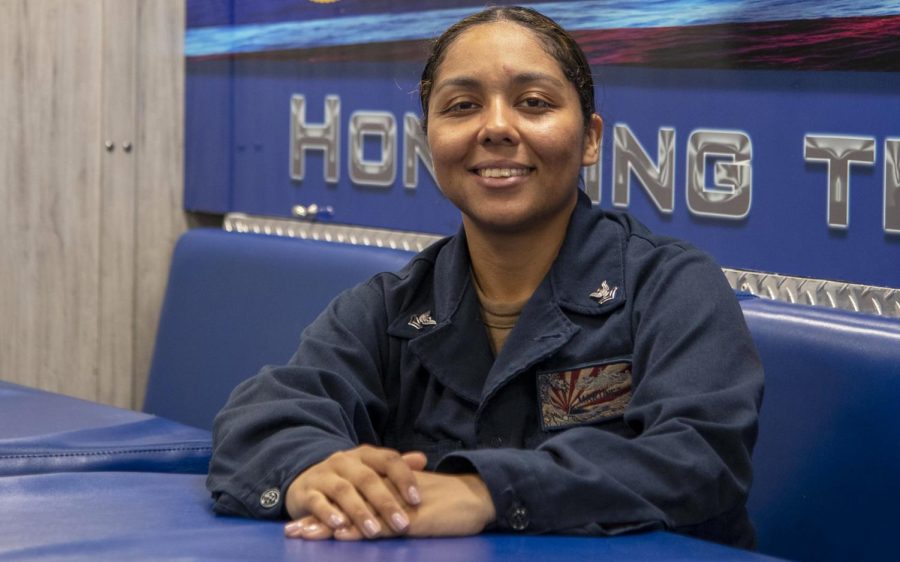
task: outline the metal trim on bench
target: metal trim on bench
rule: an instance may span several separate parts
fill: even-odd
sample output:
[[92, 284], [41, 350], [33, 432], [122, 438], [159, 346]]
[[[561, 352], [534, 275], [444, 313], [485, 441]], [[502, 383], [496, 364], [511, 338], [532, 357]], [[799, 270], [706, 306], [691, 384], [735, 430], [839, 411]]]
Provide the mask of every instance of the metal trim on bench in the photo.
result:
[[223, 227], [225, 231], [262, 234], [367, 246], [373, 246], [419, 252], [443, 237], [440, 236], [418, 233], [317, 222], [276, 218], [251, 216], [241, 213], [230, 213], [225, 216]]
[[[722, 269], [732, 288], [765, 298], [788, 302], [860, 312], [883, 316], [900, 317], [900, 289], [895, 289], [819, 279], [806, 278], [729, 268]], [[225, 216], [223, 228], [231, 232], [253, 233], [358, 245], [382, 247], [418, 252], [443, 237], [428, 234], [299, 220], [252, 216], [241, 213], [230, 213]]]

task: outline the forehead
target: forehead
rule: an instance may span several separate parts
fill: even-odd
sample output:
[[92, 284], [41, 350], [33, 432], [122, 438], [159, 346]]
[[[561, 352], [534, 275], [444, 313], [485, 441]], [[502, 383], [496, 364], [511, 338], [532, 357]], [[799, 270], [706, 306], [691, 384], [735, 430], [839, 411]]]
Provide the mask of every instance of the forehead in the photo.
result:
[[563, 72], [558, 62], [548, 53], [542, 40], [535, 32], [515, 23], [509, 22], [493, 22], [473, 26], [462, 32], [449, 46], [443, 59], [435, 73], [438, 78], [444, 75], [460, 73], [476, 73], [480, 70], [500, 70], [508, 72], [516, 72], [527, 69], [563, 77]]

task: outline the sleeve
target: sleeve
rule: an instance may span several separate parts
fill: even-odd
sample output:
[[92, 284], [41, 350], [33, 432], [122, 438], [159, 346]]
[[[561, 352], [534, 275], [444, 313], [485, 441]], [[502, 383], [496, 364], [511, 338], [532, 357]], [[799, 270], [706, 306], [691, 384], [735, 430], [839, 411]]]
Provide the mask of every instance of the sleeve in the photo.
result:
[[382, 356], [386, 353], [384, 301], [381, 292], [370, 282], [342, 294], [303, 332], [298, 350], [287, 366], [266, 368], [237, 387], [213, 423], [213, 450], [207, 484], [214, 500], [214, 508], [218, 513], [263, 518], [282, 518], [287, 516], [283, 503], [287, 487], [299, 473], [336, 452], [352, 448], [362, 443], [377, 444], [388, 411], [381, 381]]
[[658, 267], [647, 267], [631, 276], [633, 351], [633, 395], [624, 415], [627, 432], [608, 431], [602, 424], [568, 429], [546, 440], [535, 450], [494, 449], [455, 452], [442, 459], [437, 470], [452, 472], [477, 471], [489, 487], [498, 513], [497, 528], [538, 532], [609, 534], [648, 528], [685, 528], [719, 518], [720, 524], [737, 510], [745, 519], [744, 506], [751, 479], [751, 452], [756, 439], [758, 411], [762, 396], [764, 374], [735, 296], [715, 263], [699, 250], [683, 250]]

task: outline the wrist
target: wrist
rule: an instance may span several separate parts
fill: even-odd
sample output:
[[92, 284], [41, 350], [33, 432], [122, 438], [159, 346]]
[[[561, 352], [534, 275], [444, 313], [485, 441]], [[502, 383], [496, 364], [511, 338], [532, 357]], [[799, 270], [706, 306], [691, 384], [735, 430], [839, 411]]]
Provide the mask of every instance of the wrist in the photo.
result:
[[460, 475], [463, 481], [477, 499], [480, 513], [485, 526], [492, 524], [496, 518], [496, 509], [489, 489], [483, 479], [477, 474]]

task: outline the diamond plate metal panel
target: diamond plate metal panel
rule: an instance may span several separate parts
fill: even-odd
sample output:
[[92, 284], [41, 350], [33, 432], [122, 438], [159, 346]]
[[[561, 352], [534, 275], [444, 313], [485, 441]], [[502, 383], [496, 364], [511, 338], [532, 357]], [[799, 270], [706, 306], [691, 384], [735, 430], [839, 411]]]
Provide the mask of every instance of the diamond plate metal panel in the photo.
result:
[[796, 277], [768, 273], [722, 268], [732, 288], [762, 297], [787, 302], [847, 310], [885, 316], [900, 317], [900, 290], [896, 289], [825, 280]]
[[231, 213], [225, 216], [223, 228], [227, 231], [234, 232], [253, 233], [358, 245], [390, 248], [417, 252], [421, 251], [443, 237], [418, 233], [359, 227], [354, 226], [296, 220], [249, 216], [241, 213]]

